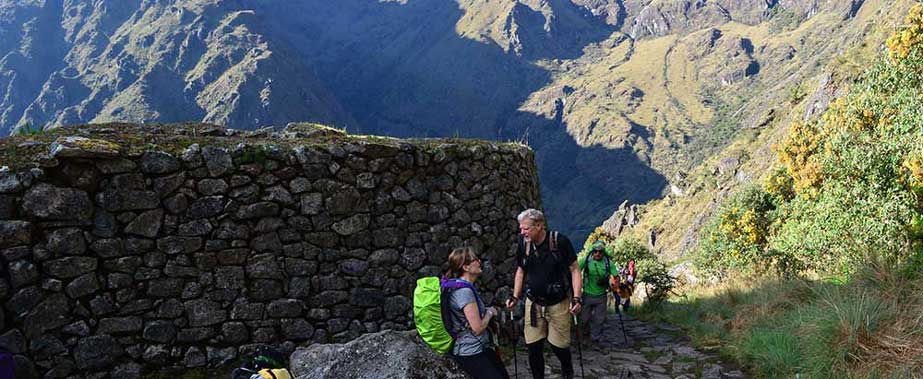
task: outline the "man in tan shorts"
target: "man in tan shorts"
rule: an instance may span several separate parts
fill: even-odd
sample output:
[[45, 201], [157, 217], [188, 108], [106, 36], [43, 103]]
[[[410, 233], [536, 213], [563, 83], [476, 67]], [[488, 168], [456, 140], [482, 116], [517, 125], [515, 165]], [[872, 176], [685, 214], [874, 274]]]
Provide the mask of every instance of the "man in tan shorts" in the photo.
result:
[[582, 301], [582, 279], [573, 246], [567, 237], [559, 233], [547, 230], [544, 215], [539, 210], [529, 209], [518, 215], [521, 237], [517, 252], [517, 270], [515, 276], [513, 295], [507, 302], [507, 306], [510, 310], [520, 301], [524, 289], [526, 299], [524, 336], [528, 348], [530, 368], [534, 379], [544, 379], [544, 362], [543, 349], [545, 339], [551, 344], [551, 349], [561, 362], [562, 376], [566, 379], [573, 378], [574, 371], [570, 351], [572, 316], [580, 312]]

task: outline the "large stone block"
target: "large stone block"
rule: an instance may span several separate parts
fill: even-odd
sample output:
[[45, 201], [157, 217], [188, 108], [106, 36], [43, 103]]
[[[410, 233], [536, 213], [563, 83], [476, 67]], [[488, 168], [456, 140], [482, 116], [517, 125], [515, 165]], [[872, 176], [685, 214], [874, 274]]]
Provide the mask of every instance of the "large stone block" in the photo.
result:
[[282, 320], [281, 325], [282, 337], [288, 340], [301, 341], [309, 339], [312, 337], [315, 331], [311, 324], [305, 320], [300, 318], [298, 319], [290, 319]]
[[116, 212], [138, 210], [147, 210], [157, 208], [160, 204], [160, 199], [158, 194], [152, 191], [134, 190], [125, 190], [112, 189], [96, 194], [96, 202], [107, 211], [112, 212]]
[[155, 209], [143, 213], [138, 216], [125, 227], [125, 233], [151, 238], [157, 237], [162, 225], [164, 212], [160, 209]]
[[39, 279], [39, 270], [32, 262], [25, 260], [18, 260], [10, 263], [8, 266], [8, 271], [10, 278], [10, 283], [14, 289], [37, 283]]
[[30, 244], [32, 240], [32, 225], [30, 222], [22, 221], [16, 221], [4, 220], [0, 222], [0, 249], [4, 249], [9, 247]]
[[141, 172], [148, 174], [169, 174], [180, 170], [182, 166], [178, 159], [166, 152], [145, 152], [141, 158]]
[[70, 279], [92, 271], [96, 270], [98, 266], [98, 258], [73, 256], [71, 257], [65, 257], [48, 261], [44, 263], [44, 271], [54, 277], [62, 279]]
[[93, 214], [93, 206], [86, 192], [77, 189], [57, 187], [44, 183], [39, 183], [28, 190], [24, 196], [22, 205], [24, 213], [30, 217], [49, 220], [89, 220]]
[[67, 298], [62, 294], [55, 294], [46, 298], [29, 312], [23, 320], [23, 328], [27, 337], [34, 338], [40, 336], [49, 330], [66, 325], [72, 321], [71, 306]]
[[267, 308], [267, 313], [270, 318], [295, 318], [300, 316], [305, 306], [303, 301], [294, 299], [281, 299], [270, 302]]
[[206, 166], [210, 176], [217, 177], [230, 173], [232, 173], [234, 168], [231, 156], [226, 149], [217, 147], [206, 147], [202, 149], [202, 157], [204, 158]]
[[134, 333], [142, 331], [142, 319], [138, 317], [117, 317], [115, 318], [104, 318], [100, 320], [97, 330], [97, 333], [104, 334], [119, 334]]
[[187, 217], [191, 219], [199, 219], [215, 217], [219, 215], [224, 211], [228, 201], [224, 196], [207, 196], [196, 200], [190, 205], [186, 213]]
[[78, 368], [83, 369], [105, 369], [111, 367], [125, 352], [121, 345], [112, 336], [106, 335], [97, 335], [80, 339], [74, 351], [74, 355]]
[[86, 250], [86, 242], [83, 231], [77, 228], [66, 228], [64, 229], [59, 229], [49, 233], [46, 248], [51, 252], [58, 255], [82, 255]]
[[65, 291], [70, 298], [75, 299], [93, 294], [100, 290], [100, 284], [95, 273], [88, 273], [78, 277], [72, 281], [66, 286]]
[[227, 311], [223, 310], [218, 302], [202, 299], [184, 302], [184, 306], [188, 317], [190, 327], [200, 327], [214, 325], [222, 322], [227, 319]]

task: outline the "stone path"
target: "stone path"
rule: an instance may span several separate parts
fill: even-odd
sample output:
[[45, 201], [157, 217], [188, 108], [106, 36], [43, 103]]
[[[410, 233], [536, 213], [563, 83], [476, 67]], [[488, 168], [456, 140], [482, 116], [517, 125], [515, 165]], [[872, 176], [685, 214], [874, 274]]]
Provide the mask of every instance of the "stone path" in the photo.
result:
[[[590, 346], [586, 343], [582, 344], [583, 365], [586, 379], [684, 379], [701, 378], [705, 379], [746, 378], [747, 375], [732, 365], [719, 360], [716, 352], [703, 352], [692, 347], [679, 328], [663, 324], [652, 325], [623, 314], [622, 317], [627, 335], [627, 345], [620, 326], [617, 314], [610, 312], [604, 335], [608, 346]], [[545, 378], [550, 379], [561, 379], [560, 366], [556, 357], [546, 348], [545, 367]], [[526, 353], [521, 338], [517, 349], [518, 379], [531, 379]], [[577, 347], [574, 343], [571, 348], [575, 369], [575, 378], [580, 378], [581, 372]], [[511, 378], [515, 377], [512, 360], [508, 368]]]

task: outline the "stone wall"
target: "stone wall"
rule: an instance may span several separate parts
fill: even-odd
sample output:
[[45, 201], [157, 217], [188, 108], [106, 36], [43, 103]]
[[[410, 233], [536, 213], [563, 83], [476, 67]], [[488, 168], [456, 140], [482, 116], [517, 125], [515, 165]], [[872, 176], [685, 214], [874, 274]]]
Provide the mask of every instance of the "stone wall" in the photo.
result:
[[4, 268], [0, 282], [0, 347], [15, 352], [21, 363], [34, 363], [37, 372], [48, 377], [135, 377], [152, 367], [222, 365], [264, 342], [288, 349], [311, 342], [348, 341], [364, 333], [412, 328], [411, 301], [416, 277], [436, 274], [453, 246], [473, 245], [486, 260], [482, 283], [488, 303], [511, 282], [517, 211], [540, 204], [533, 153], [525, 146], [472, 141], [402, 140], [340, 136], [303, 137], [300, 133], [242, 132], [211, 127], [207, 133], [178, 126], [172, 137], [161, 136], [164, 130], [146, 131], [145, 143], [121, 140], [107, 128], [76, 128], [5, 144], [43, 153], [0, 174], [0, 259]]

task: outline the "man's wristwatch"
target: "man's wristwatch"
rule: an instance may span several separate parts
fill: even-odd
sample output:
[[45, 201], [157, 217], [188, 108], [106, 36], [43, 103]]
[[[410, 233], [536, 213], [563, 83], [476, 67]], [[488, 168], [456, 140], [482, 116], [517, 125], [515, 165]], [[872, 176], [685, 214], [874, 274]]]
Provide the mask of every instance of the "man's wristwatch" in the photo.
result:
[[582, 305], [582, 298], [580, 297], [573, 297], [573, 298], [572, 302], [578, 304]]

